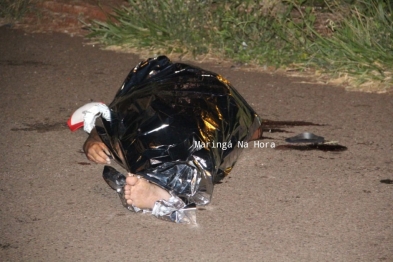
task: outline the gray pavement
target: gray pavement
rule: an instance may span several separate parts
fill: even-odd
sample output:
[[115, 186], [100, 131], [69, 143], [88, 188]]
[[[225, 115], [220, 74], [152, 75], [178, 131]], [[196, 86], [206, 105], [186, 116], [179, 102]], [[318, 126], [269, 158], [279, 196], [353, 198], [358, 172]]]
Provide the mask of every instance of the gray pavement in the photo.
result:
[[308, 79], [287, 77], [283, 75], [236, 70], [223, 64], [197, 64], [202, 67], [220, 73], [230, 81], [263, 118], [278, 121], [307, 121], [318, 125], [268, 127], [262, 143], [275, 142], [276, 146], [286, 145], [284, 139], [304, 131], [309, 131], [347, 147], [346, 151], [297, 150], [280, 147], [276, 149], [253, 147], [245, 149], [233, 171], [221, 184], [216, 185], [212, 205], [197, 211], [198, 226], [178, 225], [156, 219], [151, 216], [131, 213], [122, 207], [116, 194], [106, 185], [101, 176], [102, 166], [89, 163], [81, 151], [82, 145], [87, 136], [83, 131], [70, 132], [65, 123], [74, 110], [91, 101], [101, 101], [109, 103], [131, 68], [135, 66], [141, 59], [134, 55], [105, 51], [84, 44], [84, 40], [60, 34], [27, 34], [21, 31], [0, 27], [0, 143], [2, 154], [0, 161], [0, 261], [393, 261], [393, 184], [388, 184], [393, 178], [393, 95], [349, 92], [337, 87], [303, 83]]

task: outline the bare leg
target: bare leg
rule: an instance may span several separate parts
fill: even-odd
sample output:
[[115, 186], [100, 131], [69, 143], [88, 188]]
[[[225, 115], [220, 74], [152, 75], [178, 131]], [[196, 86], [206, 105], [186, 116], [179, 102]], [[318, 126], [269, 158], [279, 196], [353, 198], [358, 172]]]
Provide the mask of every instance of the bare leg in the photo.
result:
[[129, 205], [132, 205], [141, 209], [152, 209], [156, 201], [161, 200], [167, 200], [171, 197], [169, 193], [163, 189], [153, 184], [142, 178], [138, 178], [135, 176], [129, 176], [126, 180], [126, 186], [124, 187], [125, 191], [125, 197]]

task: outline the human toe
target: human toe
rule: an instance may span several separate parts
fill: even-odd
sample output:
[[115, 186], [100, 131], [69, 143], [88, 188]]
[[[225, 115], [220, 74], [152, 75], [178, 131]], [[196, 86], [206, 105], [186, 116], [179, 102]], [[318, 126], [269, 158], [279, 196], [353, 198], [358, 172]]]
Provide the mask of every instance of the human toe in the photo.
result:
[[135, 186], [137, 184], [138, 180], [138, 178], [134, 176], [128, 176], [126, 179], [126, 184], [129, 186]]

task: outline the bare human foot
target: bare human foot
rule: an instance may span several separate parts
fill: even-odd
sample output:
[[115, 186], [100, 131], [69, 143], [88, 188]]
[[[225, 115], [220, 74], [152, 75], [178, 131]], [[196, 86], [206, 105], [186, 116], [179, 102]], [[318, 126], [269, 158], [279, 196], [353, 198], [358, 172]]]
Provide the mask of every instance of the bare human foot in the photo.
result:
[[156, 201], [161, 200], [167, 200], [171, 197], [169, 193], [163, 189], [153, 184], [142, 178], [138, 178], [137, 176], [128, 176], [126, 179], [126, 184], [124, 188], [125, 192], [125, 198], [128, 204], [141, 209], [152, 209]]

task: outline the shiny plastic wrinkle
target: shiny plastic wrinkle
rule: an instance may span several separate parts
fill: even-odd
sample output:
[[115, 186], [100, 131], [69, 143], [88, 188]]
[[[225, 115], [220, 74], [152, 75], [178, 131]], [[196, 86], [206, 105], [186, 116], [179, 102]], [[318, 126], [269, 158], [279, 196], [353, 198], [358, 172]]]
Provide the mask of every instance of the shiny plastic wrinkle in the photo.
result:
[[237, 159], [242, 148], [238, 146], [240, 141], [248, 141], [261, 124], [260, 120], [256, 113], [230, 84], [227, 80], [215, 73], [181, 63], [172, 63], [165, 55], [153, 59], [149, 59], [136, 66], [129, 74], [110, 105], [111, 121], [102, 119], [102, 125], [96, 128], [104, 143], [108, 146], [117, 162], [129, 172], [140, 175], [151, 182], [156, 184], [182, 199], [186, 205], [193, 203], [201, 206], [209, 203], [212, 195], [214, 182], [221, 180], [231, 170]]

